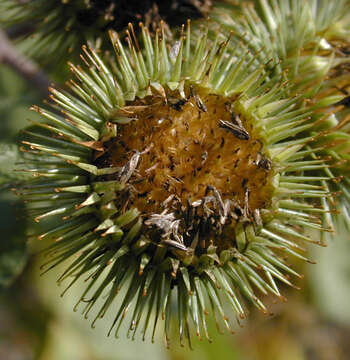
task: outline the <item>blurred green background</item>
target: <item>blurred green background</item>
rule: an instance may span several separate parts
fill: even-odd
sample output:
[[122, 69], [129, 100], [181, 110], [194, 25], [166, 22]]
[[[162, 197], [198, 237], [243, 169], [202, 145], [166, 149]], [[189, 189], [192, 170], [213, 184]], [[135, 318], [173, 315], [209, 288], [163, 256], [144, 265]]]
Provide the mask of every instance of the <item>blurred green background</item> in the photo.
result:
[[11, 190], [21, 178], [13, 170], [20, 159], [16, 144], [19, 130], [29, 125], [28, 119], [34, 119], [36, 115], [27, 109], [33, 104], [41, 104], [43, 96], [6, 66], [0, 65], [0, 229], [1, 237], [0, 254], [0, 360], [135, 360], [139, 359], [166, 360], [216, 360], [220, 359], [261, 360], [350, 360], [350, 261], [350, 240], [347, 232], [339, 233], [336, 240], [329, 240], [328, 248], [312, 247], [308, 250], [316, 265], [297, 263], [300, 272], [306, 275], [303, 280], [294, 280], [301, 290], [284, 288], [283, 292], [289, 301], [282, 303], [272, 298], [265, 298], [272, 315], [266, 316], [252, 309], [250, 317], [234, 335], [217, 334], [215, 323], [211, 325], [212, 345], [205, 340], [194, 339], [194, 351], [179, 346], [177, 339], [173, 339], [170, 350], [166, 349], [160, 333], [153, 345], [149, 339], [132, 341], [121, 333], [120, 339], [108, 338], [106, 334], [113, 317], [113, 310], [92, 330], [89, 321], [72, 310], [84, 284], [74, 286], [63, 298], [59, 296], [63, 290], [56, 285], [59, 269], [40, 276], [40, 265], [44, 260], [34, 254], [38, 250], [26, 242], [26, 233], [34, 234], [35, 230], [26, 217], [25, 206]]

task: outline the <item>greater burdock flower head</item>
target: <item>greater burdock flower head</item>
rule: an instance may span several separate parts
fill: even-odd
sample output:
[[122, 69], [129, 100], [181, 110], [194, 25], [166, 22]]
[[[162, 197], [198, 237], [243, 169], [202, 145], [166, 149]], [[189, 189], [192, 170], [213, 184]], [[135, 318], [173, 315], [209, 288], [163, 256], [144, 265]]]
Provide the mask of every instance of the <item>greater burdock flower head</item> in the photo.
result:
[[247, 316], [246, 300], [265, 313], [266, 309], [258, 294], [272, 293], [281, 299], [278, 282], [294, 286], [289, 275], [300, 276], [286, 263], [286, 256], [292, 255], [307, 260], [302, 254], [301, 242], [321, 242], [308, 237], [305, 229], [330, 230], [321, 225], [321, 217], [330, 213], [322, 204], [322, 199], [333, 196], [320, 182], [327, 184], [335, 179], [314, 172], [329, 166], [323, 157], [313, 158], [308, 145], [319, 138], [309, 134], [315, 123], [314, 110], [297, 96], [289, 97], [289, 85], [270, 79], [264, 65], [250, 72], [253, 61], [247, 48], [236, 49], [239, 56], [229, 56], [230, 39], [221, 36], [211, 43], [207, 38], [207, 28], [194, 38], [189, 25], [183, 29], [177, 41], [167, 42], [162, 24], [153, 38], [141, 23], [141, 41], [136, 40], [131, 26], [124, 45], [115, 32], [110, 32], [114, 53], [107, 62], [96, 51], [83, 47], [84, 66], [70, 65], [76, 79], [70, 82], [71, 93], [51, 88], [53, 110], [32, 107], [46, 119], [26, 132], [23, 141], [27, 168], [36, 178], [21, 189], [37, 222], [51, 216], [56, 217], [55, 225], [38, 237], [53, 241], [48, 250], [50, 257], [44, 267], [48, 270], [67, 260], [67, 268], [57, 282], [70, 281], [64, 293], [80, 278], [87, 279], [87, 287], [75, 306], [87, 316], [94, 306], [100, 306], [92, 325], [105, 315], [113, 302], [119, 303], [109, 332], [117, 335], [122, 321], [129, 321], [129, 332], [134, 337], [138, 330], [145, 339], [147, 329], [152, 340], [157, 329], [163, 329], [167, 345], [172, 326], [178, 329], [181, 345], [185, 337], [190, 342], [192, 332], [210, 339], [207, 329], [207, 313], [215, 317], [219, 329], [223, 324], [230, 332], [234, 316], [239, 321]]

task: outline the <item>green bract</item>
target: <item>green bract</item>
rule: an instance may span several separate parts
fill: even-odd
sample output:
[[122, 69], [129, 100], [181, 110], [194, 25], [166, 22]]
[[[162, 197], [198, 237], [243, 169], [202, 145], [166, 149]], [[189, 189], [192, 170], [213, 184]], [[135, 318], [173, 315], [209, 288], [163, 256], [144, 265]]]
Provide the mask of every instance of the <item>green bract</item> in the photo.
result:
[[[75, 80], [70, 83], [71, 93], [51, 88], [53, 104], [51, 110], [34, 107], [46, 120], [28, 130], [23, 141], [27, 168], [36, 178], [21, 189], [37, 221], [54, 216], [54, 225], [38, 238], [52, 241], [48, 261], [44, 266], [48, 270], [65, 261], [69, 264], [57, 282], [69, 281], [67, 289], [81, 278], [88, 279], [86, 289], [76, 304], [86, 316], [98, 301], [102, 302], [92, 324], [105, 315], [112, 303], [117, 302], [119, 307], [110, 329], [116, 336], [128, 310], [131, 314], [129, 333], [140, 332], [144, 338], [148, 329], [153, 340], [157, 327], [164, 330], [167, 345], [172, 327], [177, 327], [181, 344], [186, 337], [190, 341], [193, 327], [197, 336], [209, 337], [207, 330], [207, 312], [231, 331], [232, 316], [242, 320], [248, 315], [244, 298], [261, 310], [267, 312], [259, 294], [271, 293], [282, 299], [278, 282], [293, 286], [289, 275], [300, 276], [287, 264], [285, 257], [290, 255], [307, 260], [301, 253], [303, 242], [322, 243], [308, 236], [307, 230], [331, 231], [323, 222], [331, 213], [326, 200], [334, 197], [328, 188], [340, 179], [330, 173], [328, 158], [323, 156], [323, 150], [333, 146], [328, 137], [338, 136], [329, 129], [319, 132], [320, 118], [329, 116], [321, 109], [329, 103], [308, 105], [304, 98], [292, 93], [293, 86], [280, 81], [271, 75], [264, 63], [251, 71], [260, 54], [252, 58], [246, 47], [236, 44], [233, 56], [231, 40], [220, 36], [213, 43], [207, 39], [207, 28], [194, 38], [188, 25], [177, 41], [167, 44], [163, 25], [153, 38], [145, 27], [141, 28], [141, 43], [132, 38], [132, 28], [125, 47], [116, 33], [110, 32], [115, 54], [107, 61], [101, 59], [96, 51], [84, 47], [84, 67], [71, 65]], [[154, 188], [145, 193], [139, 193], [140, 183], [152, 183], [153, 177], [141, 169], [143, 159], [156, 150], [154, 144], [147, 144], [148, 132], [138, 133], [143, 121], [151, 124], [155, 136], [164, 137], [164, 145], [171, 139], [156, 130], [159, 123], [169, 122], [171, 135], [176, 133], [175, 121], [185, 119], [189, 130], [203, 118], [214, 124], [213, 132], [208, 132], [197, 145], [203, 146], [203, 164], [210, 158], [212, 146], [236, 146], [232, 154], [224, 154], [210, 167], [213, 173], [229, 172], [228, 182], [237, 181], [237, 191], [227, 194], [224, 189], [203, 180], [203, 193], [185, 189], [183, 199], [173, 189], [182, 184], [182, 178], [173, 178], [172, 164], [157, 166], [157, 174], [169, 174], [174, 187], [163, 184], [170, 197], [158, 204], [150, 195]], [[177, 145], [171, 148], [173, 163], [178, 164], [183, 155], [181, 145], [182, 137], [177, 134]], [[268, 191], [251, 184], [255, 170], [261, 174]], [[147, 147], [131, 149], [122, 143], [135, 141], [142, 137]], [[249, 165], [249, 179], [238, 171], [240, 162]], [[110, 152], [113, 147], [129, 159], [123, 163]], [[139, 198], [146, 204], [142, 209], [132, 204]], [[156, 116], [163, 111], [173, 116], [165, 119]], [[223, 145], [210, 137], [220, 133]], [[201, 169], [193, 173], [193, 183], [198, 179]], [[210, 104], [217, 98], [217, 109]], [[202, 133], [201, 125], [193, 134]], [[251, 207], [255, 195], [257, 206]], [[159, 151], [159, 159], [167, 149]], [[212, 179], [209, 172], [202, 177]]]

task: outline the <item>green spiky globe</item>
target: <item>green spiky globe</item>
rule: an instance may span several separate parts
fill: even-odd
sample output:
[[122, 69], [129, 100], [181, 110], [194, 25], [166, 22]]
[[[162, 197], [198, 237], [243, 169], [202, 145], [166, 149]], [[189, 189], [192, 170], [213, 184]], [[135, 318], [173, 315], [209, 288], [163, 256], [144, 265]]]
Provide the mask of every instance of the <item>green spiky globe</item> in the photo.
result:
[[[247, 316], [247, 301], [266, 313], [261, 295], [271, 293], [282, 299], [279, 283], [294, 286], [290, 276], [300, 276], [288, 264], [285, 257], [292, 256], [307, 260], [303, 254], [302, 242], [322, 243], [319, 237], [311, 238], [307, 231], [330, 232], [330, 228], [324, 221], [332, 212], [326, 199], [332, 199], [334, 195], [329, 189], [336, 180], [341, 185], [346, 179], [322, 173], [331, 167], [323, 151], [335, 145], [326, 136], [338, 136], [328, 128], [324, 134], [319, 131], [320, 119], [328, 116], [326, 107], [335, 99], [326, 97], [317, 104], [306, 102], [304, 97], [292, 93], [293, 86], [274, 78], [264, 64], [251, 71], [256, 57], [251, 58], [246, 47], [236, 48], [237, 57], [230, 55], [231, 40], [221, 36], [210, 42], [206, 28], [194, 37], [188, 24], [177, 40], [167, 43], [163, 24], [153, 37], [142, 26], [140, 43], [128, 31], [127, 46], [122, 43], [116, 33], [110, 32], [115, 54], [105, 61], [94, 50], [84, 47], [84, 66], [70, 65], [76, 78], [70, 83], [71, 93], [51, 88], [53, 104], [51, 110], [32, 107], [46, 119], [25, 132], [23, 142], [27, 169], [35, 178], [21, 189], [36, 222], [54, 216], [53, 225], [38, 238], [51, 241], [45, 271], [67, 261], [67, 267], [57, 283], [68, 282], [65, 292], [81, 278], [87, 281], [86, 289], [76, 304], [86, 317], [94, 306], [99, 306], [92, 325], [106, 314], [113, 302], [119, 304], [109, 331], [117, 336], [123, 320], [129, 322], [129, 334], [153, 337], [158, 328], [164, 332], [167, 346], [173, 329], [177, 329], [181, 345], [186, 338], [191, 345], [191, 333], [211, 339], [207, 329], [207, 314], [231, 331], [234, 318], [239, 321]], [[316, 158], [314, 142], [319, 144]]]

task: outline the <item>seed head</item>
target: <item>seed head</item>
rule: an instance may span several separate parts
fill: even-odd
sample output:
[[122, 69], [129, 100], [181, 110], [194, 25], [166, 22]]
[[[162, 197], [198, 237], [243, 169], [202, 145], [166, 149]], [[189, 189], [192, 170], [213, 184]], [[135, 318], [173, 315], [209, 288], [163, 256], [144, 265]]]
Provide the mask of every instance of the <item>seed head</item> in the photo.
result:
[[252, 71], [245, 47], [241, 49], [239, 57], [229, 56], [230, 40], [210, 42], [205, 28], [194, 40], [189, 23], [176, 42], [167, 43], [163, 23], [153, 38], [141, 23], [142, 44], [132, 38], [132, 28], [128, 33], [125, 47], [116, 32], [110, 32], [115, 57], [103, 61], [94, 50], [84, 47], [84, 66], [70, 65], [76, 79], [70, 83], [71, 93], [51, 88], [53, 111], [34, 107], [46, 120], [27, 132], [23, 141], [28, 170], [38, 177], [22, 189], [23, 196], [32, 204], [32, 214], [37, 221], [54, 215], [58, 222], [39, 237], [54, 241], [48, 250], [50, 257], [44, 268], [48, 270], [65, 261], [71, 261], [57, 282], [71, 280], [65, 292], [80, 278], [87, 279], [87, 287], [77, 303], [86, 317], [100, 298], [103, 302], [92, 324], [105, 315], [113, 301], [119, 306], [110, 330], [117, 336], [128, 309], [131, 313], [129, 333], [141, 332], [144, 339], [150, 327], [152, 341], [157, 328], [163, 328], [167, 345], [171, 327], [177, 326], [181, 345], [185, 337], [190, 344], [193, 327], [197, 335], [209, 338], [206, 313], [215, 317], [219, 329], [223, 325], [231, 332], [232, 315], [239, 321], [248, 315], [244, 298], [263, 312], [268, 313], [257, 292], [271, 293], [283, 299], [278, 287], [279, 281], [294, 287], [289, 275], [300, 276], [286, 262], [285, 257], [290, 255], [307, 260], [302, 253], [301, 242], [321, 242], [310, 238], [305, 230], [331, 231], [321, 220], [330, 213], [323, 200], [334, 196], [327, 187], [335, 177], [319, 175], [319, 169], [329, 169], [327, 158], [314, 156], [309, 146], [320, 137], [310, 135], [315, 124], [315, 105], [306, 105], [302, 98], [290, 95], [290, 86], [271, 77], [263, 65]]

